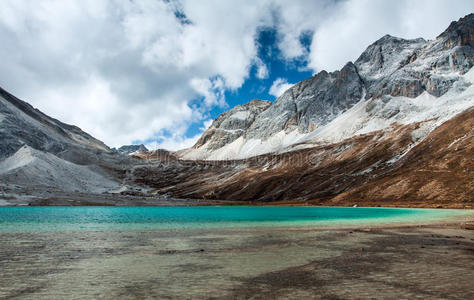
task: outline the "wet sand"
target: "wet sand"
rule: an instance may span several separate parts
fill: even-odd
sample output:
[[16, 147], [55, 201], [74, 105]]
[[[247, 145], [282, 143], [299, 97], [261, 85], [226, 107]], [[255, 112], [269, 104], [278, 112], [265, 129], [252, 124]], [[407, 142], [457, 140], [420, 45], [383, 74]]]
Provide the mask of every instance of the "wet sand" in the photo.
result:
[[295, 299], [316, 298], [335, 299], [374, 298], [474, 299], [474, 232], [454, 223], [423, 226], [324, 229], [318, 228], [199, 229], [191, 230], [40, 232], [0, 233], [0, 299], [142, 299], [168, 298], [187, 299], [265, 299], [286, 298]]

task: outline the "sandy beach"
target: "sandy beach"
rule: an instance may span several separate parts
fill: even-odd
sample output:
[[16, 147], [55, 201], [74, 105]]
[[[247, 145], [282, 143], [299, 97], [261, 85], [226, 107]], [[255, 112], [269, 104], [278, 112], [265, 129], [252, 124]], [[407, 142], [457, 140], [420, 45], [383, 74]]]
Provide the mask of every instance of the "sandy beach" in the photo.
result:
[[365, 299], [372, 298], [397, 299], [403, 298], [446, 299], [474, 299], [474, 229], [464, 223], [447, 224], [382, 226], [334, 228], [273, 228], [117, 231], [30, 232], [0, 233], [0, 298], [5, 299], [119, 299], [175, 299], [267, 299], [284, 298]]

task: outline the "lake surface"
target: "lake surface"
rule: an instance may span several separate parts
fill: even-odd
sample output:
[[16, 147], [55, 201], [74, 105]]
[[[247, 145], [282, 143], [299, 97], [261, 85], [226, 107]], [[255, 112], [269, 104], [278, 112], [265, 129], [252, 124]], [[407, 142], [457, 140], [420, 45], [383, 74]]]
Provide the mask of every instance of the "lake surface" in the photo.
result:
[[474, 231], [462, 229], [459, 225], [445, 226], [382, 227], [375, 230], [361, 230], [366, 224], [425, 223], [448, 220], [474, 219], [472, 210], [456, 210], [319, 207], [0, 207], [0, 299], [274, 299], [370, 299], [376, 297], [384, 299], [474, 299], [473, 283], [474, 273]]
[[87, 230], [128, 230], [206, 228], [275, 227], [352, 225], [356, 224], [430, 222], [459, 218], [473, 214], [473, 210], [421, 209], [378, 208], [324, 207], [213, 207], [204, 207], [0, 207], [0, 231]]

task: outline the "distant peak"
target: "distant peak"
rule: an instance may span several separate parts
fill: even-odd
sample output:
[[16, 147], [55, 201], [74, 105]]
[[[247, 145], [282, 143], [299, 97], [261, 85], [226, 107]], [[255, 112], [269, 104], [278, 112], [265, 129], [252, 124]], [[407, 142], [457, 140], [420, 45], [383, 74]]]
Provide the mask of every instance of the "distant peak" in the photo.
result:
[[448, 32], [453, 32], [458, 30], [463, 27], [474, 27], [474, 13], [471, 13], [461, 18], [457, 21], [452, 21], [448, 27], [441, 35], [442, 35]]
[[412, 43], [417, 43], [424, 42], [426, 41], [422, 38], [410, 39], [406, 39], [398, 37], [393, 36], [388, 34], [386, 34], [371, 45], [371, 46], [380, 45], [397, 42], [407, 43], [411, 44]]
[[438, 38], [446, 38], [449, 45], [460, 46], [467, 45], [471, 46], [474, 45], [474, 14], [472, 13], [461, 18], [457, 21], [453, 21], [443, 33], [438, 36]]
[[140, 153], [142, 152], [146, 152], [149, 150], [142, 144], [138, 145], [124, 145], [117, 149], [118, 152], [126, 154], [130, 154], [136, 152]]

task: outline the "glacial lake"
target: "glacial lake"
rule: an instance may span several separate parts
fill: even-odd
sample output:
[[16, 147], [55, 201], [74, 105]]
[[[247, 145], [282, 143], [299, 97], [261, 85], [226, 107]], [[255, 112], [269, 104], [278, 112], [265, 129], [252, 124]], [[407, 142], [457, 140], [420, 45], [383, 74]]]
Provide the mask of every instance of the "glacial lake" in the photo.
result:
[[348, 226], [370, 224], [421, 223], [427, 223], [452, 220], [460, 221], [465, 217], [474, 216], [474, 210], [427, 209], [375, 208], [329, 207], [274, 207], [270, 206], [262, 207], [242, 206], [236, 207], [192, 206], [190, 207], [0, 207], [0, 231], [6, 232], [27, 231], [41, 231], [122, 230], [186, 229], [187, 228], [230, 228], [263, 227], [337, 226]]

